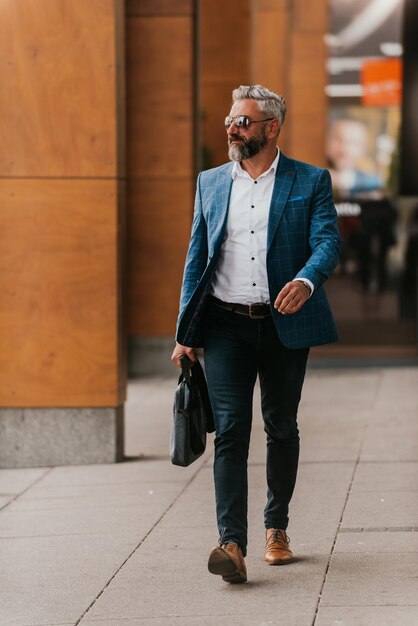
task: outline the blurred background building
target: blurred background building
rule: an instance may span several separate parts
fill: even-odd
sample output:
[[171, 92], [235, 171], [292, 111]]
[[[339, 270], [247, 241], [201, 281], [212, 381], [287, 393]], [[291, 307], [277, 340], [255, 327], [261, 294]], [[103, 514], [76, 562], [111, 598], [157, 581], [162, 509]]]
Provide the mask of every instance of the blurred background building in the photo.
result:
[[417, 44], [418, 9], [413, 0], [182, 0], [0, 0], [1, 89], [0, 94], [0, 222], [1, 226], [0, 281], [0, 467], [109, 462], [123, 458], [123, 413], [127, 377], [167, 371], [173, 343], [183, 265], [189, 237], [197, 171], [224, 163], [227, 155], [223, 118], [229, 112], [232, 89], [240, 84], [261, 83], [285, 96], [290, 111], [280, 138], [281, 150], [295, 158], [330, 168], [343, 240], [342, 261], [327, 287], [341, 337], [340, 344], [312, 350], [316, 359], [407, 362], [417, 362], [418, 185]]

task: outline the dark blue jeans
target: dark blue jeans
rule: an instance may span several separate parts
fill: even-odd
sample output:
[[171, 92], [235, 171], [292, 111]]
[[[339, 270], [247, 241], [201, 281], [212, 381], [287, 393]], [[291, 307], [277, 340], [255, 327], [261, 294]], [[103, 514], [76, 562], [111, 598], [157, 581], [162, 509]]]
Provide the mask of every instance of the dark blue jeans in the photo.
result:
[[289, 350], [281, 344], [271, 317], [261, 320], [254, 320], [248, 317], [222, 308], [210, 301], [205, 318], [204, 335], [204, 352], [205, 368], [210, 398], [214, 413], [216, 429], [214, 471], [217, 517], [220, 540], [223, 544], [231, 540], [239, 544], [245, 556], [247, 544], [247, 503], [248, 497], [247, 462], [252, 421], [253, 392], [257, 374], [260, 380], [262, 412], [267, 440], [267, 502], [264, 512], [265, 528], [286, 529], [288, 524], [288, 509], [296, 481], [299, 453], [299, 434], [297, 424], [297, 411], [304, 379], [309, 349]]

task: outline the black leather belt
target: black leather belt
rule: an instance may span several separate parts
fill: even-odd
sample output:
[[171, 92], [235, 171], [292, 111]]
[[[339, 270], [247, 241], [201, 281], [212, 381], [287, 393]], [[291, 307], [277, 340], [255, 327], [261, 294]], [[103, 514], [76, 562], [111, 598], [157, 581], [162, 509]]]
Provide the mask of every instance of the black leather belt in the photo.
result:
[[228, 303], [224, 302], [213, 296], [210, 296], [210, 300], [215, 304], [220, 307], [234, 312], [239, 314], [248, 316], [252, 319], [264, 319], [271, 316], [271, 310], [269, 305], [262, 303], [256, 303], [249, 305], [244, 305], [237, 303]]

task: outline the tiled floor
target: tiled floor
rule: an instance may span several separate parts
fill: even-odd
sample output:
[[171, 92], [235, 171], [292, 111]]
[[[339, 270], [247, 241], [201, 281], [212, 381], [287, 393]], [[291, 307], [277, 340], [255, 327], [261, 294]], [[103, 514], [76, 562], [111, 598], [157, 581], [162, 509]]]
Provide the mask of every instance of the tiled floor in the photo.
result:
[[263, 563], [263, 509], [265, 497], [265, 445], [257, 391], [249, 469], [249, 547], [247, 561], [249, 580], [246, 585], [230, 586], [207, 573], [207, 553], [217, 540], [211, 465], [212, 437], [205, 455], [189, 468], [172, 467], [167, 453], [175, 377], [132, 381], [129, 387], [126, 428], [126, 462], [116, 465], [0, 470], [0, 626], [62, 626], [84, 624], [111, 626], [213, 626], [226, 623], [244, 626], [418, 626], [418, 368], [393, 369], [309, 370], [299, 413], [302, 449], [298, 482], [292, 505], [289, 532], [296, 557], [294, 564], [274, 568]]

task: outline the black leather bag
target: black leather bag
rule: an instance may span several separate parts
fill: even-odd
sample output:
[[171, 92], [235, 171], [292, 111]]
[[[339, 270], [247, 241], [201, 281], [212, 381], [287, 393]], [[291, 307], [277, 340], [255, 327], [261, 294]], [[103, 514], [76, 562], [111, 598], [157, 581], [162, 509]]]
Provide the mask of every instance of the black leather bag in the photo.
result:
[[173, 421], [170, 440], [170, 456], [172, 464], [186, 467], [203, 454], [206, 446], [206, 433], [214, 431], [214, 423], [212, 409], [210, 404], [204, 372], [199, 361], [192, 365], [189, 357], [185, 356], [181, 358], [182, 373], [179, 378], [178, 386], [175, 393], [173, 409]]

